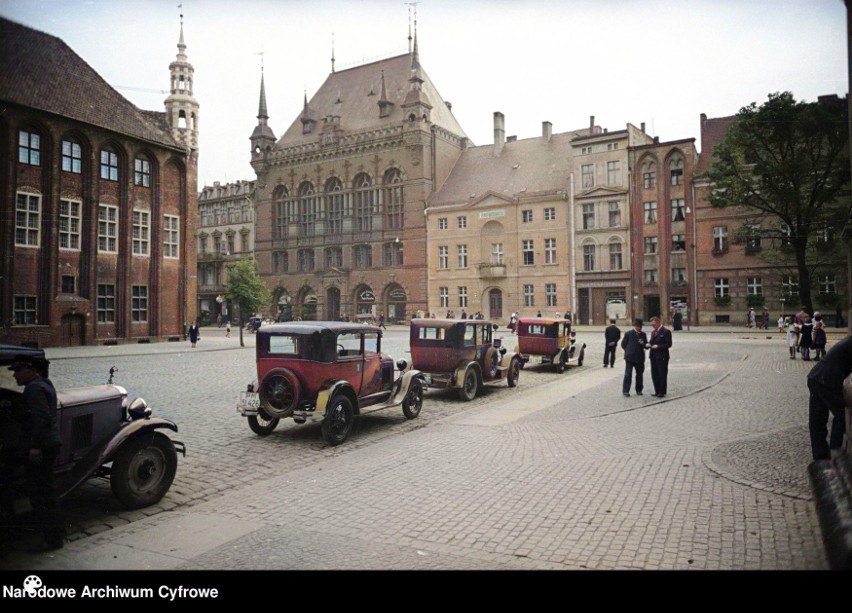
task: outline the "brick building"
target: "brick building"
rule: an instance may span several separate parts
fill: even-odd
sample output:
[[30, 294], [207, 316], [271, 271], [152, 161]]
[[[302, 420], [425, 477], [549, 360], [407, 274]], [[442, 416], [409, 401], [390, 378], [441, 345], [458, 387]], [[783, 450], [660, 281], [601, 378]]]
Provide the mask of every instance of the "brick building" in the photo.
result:
[[441, 186], [469, 140], [420, 64], [415, 37], [413, 52], [337, 72], [333, 71], [310, 100], [305, 96], [303, 111], [277, 140], [269, 124], [263, 76], [257, 125], [251, 137], [251, 163], [257, 174], [255, 251], [258, 264], [277, 305], [272, 314], [308, 319], [369, 318], [383, 312], [390, 321], [401, 320], [427, 308], [426, 233], [424, 210], [428, 197]]
[[4, 110], [0, 117], [0, 160], [2, 192], [0, 224], [0, 316], [3, 342], [46, 346], [88, 344], [113, 339], [154, 338], [180, 335], [195, 309], [195, 251], [193, 242], [196, 208], [198, 104], [192, 96], [193, 69], [186, 58], [182, 22], [176, 60], [170, 65], [171, 93], [165, 102], [165, 112], [142, 111], [120, 95], [60, 39], [0, 18], [0, 97]]
[[199, 209], [197, 239], [198, 283], [198, 300], [197, 311], [199, 319], [204, 323], [231, 318], [231, 305], [225, 300], [225, 285], [227, 281], [227, 266], [237, 260], [254, 258], [254, 238], [255, 228], [254, 217], [255, 181], [239, 181], [222, 185], [217, 181], [211, 186], [206, 186], [198, 193], [198, 205]]

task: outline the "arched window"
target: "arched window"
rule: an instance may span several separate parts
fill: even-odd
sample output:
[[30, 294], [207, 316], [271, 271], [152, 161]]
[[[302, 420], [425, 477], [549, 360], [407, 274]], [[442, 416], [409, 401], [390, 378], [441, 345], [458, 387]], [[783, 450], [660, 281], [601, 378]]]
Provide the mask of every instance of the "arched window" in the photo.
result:
[[383, 183], [384, 186], [383, 197], [385, 216], [385, 228], [390, 229], [402, 229], [404, 220], [403, 215], [403, 194], [402, 177], [400, 171], [395, 168], [391, 168], [385, 173]]
[[326, 182], [325, 190], [326, 194], [325, 198], [327, 215], [326, 232], [327, 235], [340, 235], [343, 231], [343, 220], [345, 212], [345, 196], [343, 192], [343, 185], [339, 178], [333, 177]]
[[273, 228], [273, 239], [282, 239], [286, 238], [287, 234], [288, 217], [287, 212], [287, 201], [289, 196], [287, 188], [283, 185], [279, 185], [273, 192], [273, 218], [272, 222]]
[[683, 158], [679, 155], [672, 158], [669, 165], [671, 181], [671, 185], [683, 185]]
[[144, 187], [150, 187], [151, 181], [151, 165], [149, 159], [143, 155], [135, 157], [134, 164], [134, 185]]
[[642, 171], [643, 189], [652, 189], [656, 187], [656, 164], [652, 161], [648, 161], [643, 164]]
[[361, 173], [355, 177], [353, 184], [354, 189], [355, 211], [355, 223], [357, 231], [365, 232], [372, 230], [373, 215], [375, 203], [375, 193], [369, 176], [365, 173]]
[[300, 236], [307, 237], [311, 237], [315, 235], [316, 220], [318, 211], [317, 199], [313, 185], [306, 181], [299, 186], [298, 193], [298, 215], [300, 232]]

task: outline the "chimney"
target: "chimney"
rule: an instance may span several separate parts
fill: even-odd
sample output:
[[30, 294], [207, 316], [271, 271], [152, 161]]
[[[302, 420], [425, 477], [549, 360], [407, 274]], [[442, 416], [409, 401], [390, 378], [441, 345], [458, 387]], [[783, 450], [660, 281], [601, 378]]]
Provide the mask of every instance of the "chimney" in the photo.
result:
[[590, 131], [592, 131], [594, 130], [595, 122], [595, 118], [593, 114], [591, 117], [590, 115]]
[[517, 136], [515, 135], [511, 135], [506, 138], [506, 142], [508, 143], [512, 143], [516, 141], [517, 140]]
[[505, 133], [504, 114], [498, 111], [499, 112], [494, 112], [494, 155], [497, 156], [501, 154], [505, 141]]
[[645, 132], [646, 126], [645, 122], [641, 122], [641, 130], [644, 134]]
[[544, 121], [542, 124], [542, 135], [546, 141], [550, 141], [552, 134], [552, 123], [548, 121]]

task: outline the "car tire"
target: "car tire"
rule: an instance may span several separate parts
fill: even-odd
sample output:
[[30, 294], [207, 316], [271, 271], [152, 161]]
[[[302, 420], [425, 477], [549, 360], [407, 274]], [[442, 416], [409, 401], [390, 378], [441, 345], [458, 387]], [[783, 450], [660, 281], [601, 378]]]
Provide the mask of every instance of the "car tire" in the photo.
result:
[[331, 446], [336, 446], [344, 442], [349, 435], [352, 429], [355, 415], [352, 403], [347, 397], [341, 394], [337, 394], [332, 399], [327, 407], [325, 416], [322, 422], [322, 434], [326, 443]]
[[423, 400], [423, 387], [420, 379], [414, 378], [410, 382], [408, 391], [402, 403], [402, 409], [404, 414], [407, 419], [412, 419], [417, 418], [422, 408]]
[[513, 357], [510, 362], [509, 366], [509, 370], [507, 376], [507, 383], [509, 387], [516, 387], [518, 383], [519, 377], [520, 365], [520, 361], [517, 357]]
[[284, 368], [276, 368], [267, 373], [260, 384], [259, 389], [261, 407], [271, 418], [285, 418], [291, 416], [300, 399], [301, 391], [301, 386], [298, 379], [291, 370]]
[[249, 415], [247, 418], [250, 429], [256, 434], [260, 436], [266, 436], [272, 433], [279, 423], [279, 418], [270, 416], [261, 408], [260, 408], [257, 415]]
[[459, 393], [460, 398], [465, 401], [471, 401], [475, 398], [480, 385], [479, 383], [477, 374], [474, 368], [468, 368], [465, 373]]
[[556, 367], [556, 371], [561, 374], [565, 372], [566, 368], [566, 357], [564, 353], [561, 353], [558, 360]]
[[578, 366], [582, 366], [583, 365], [584, 355], [584, 349], [581, 349], [577, 364]]
[[173, 482], [177, 467], [177, 455], [174, 445], [169, 437], [162, 433], [149, 431], [135, 435], [121, 445], [113, 461], [110, 473], [110, 481], [112, 492], [121, 503], [129, 509], [137, 509], [153, 505], [163, 498]]

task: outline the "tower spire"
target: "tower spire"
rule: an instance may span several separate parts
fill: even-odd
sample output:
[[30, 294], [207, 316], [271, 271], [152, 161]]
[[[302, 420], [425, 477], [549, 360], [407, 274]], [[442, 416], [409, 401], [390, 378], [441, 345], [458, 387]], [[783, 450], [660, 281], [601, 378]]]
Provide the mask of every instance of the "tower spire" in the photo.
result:
[[188, 61], [184, 33], [183, 13], [180, 13], [180, 27], [176, 58], [169, 66], [170, 74], [170, 95], [165, 99], [166, 117], [174, 138], [185, 145], [189, 149], [198, 150], [198, 115], [199, 105], [193, 95], [194, 67]]
[[332, 31], [332, 39], [331, 44], [332, 42], [331, 68], [331, 72], [334, 73], [335, 71], [335, 64], [334, 43], [334, 34]]
[[264, 54], [263, 47], [261, 47], [261, 51], [255, 54], [261, 56], [261, 78], [258, 113], [257, 117], [258, 123], [254, 129], [250, 139], [252, 146], [252, 158], [254, 161], [255, 156], [262, 155], [265, 151], [269, 151], [274, 146], [276, 139], [272, 130], [268, 125], [268, 115], [265, 88], [264, 62], [263, 58]]

